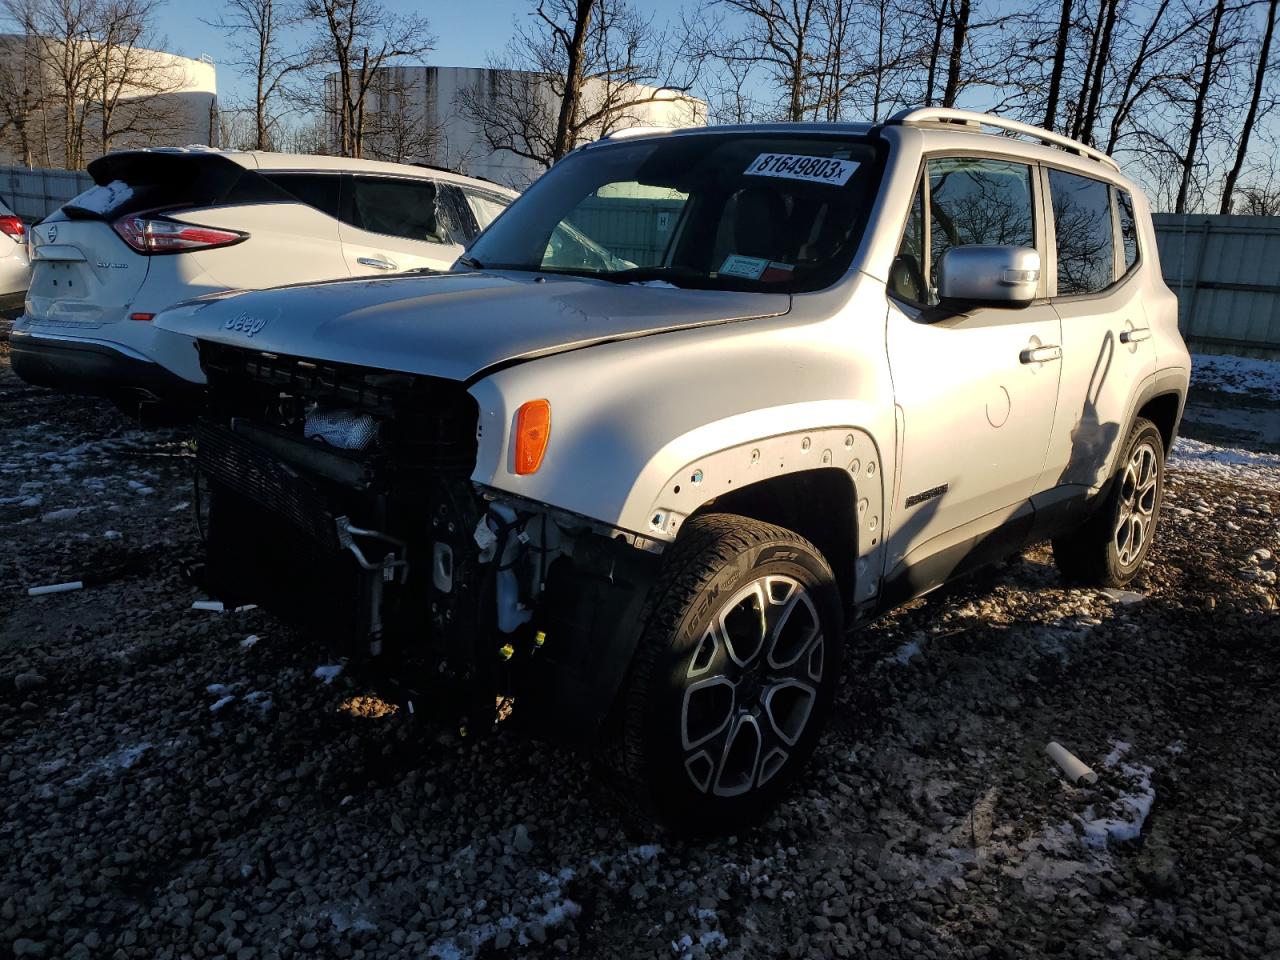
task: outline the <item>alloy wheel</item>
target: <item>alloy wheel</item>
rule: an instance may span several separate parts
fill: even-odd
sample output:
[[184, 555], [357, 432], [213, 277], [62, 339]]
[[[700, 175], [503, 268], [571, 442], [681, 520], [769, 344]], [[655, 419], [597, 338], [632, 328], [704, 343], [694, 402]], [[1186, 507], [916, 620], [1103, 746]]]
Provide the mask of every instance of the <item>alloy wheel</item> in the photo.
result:
[[1125, 567], [1133, 565], [1140, 557], [1154, 530], [1158, 497], [1159, 471], [1158, 453], [1151, 441], [1144, 441], [1135, 447], [1121, 477], [1116, 520], [1113, 532], [1113, 539], [1120, 564]]
[[824, 666], [825, 642], [817, 609], [806, 588], [791, 576], [773, 575], [758, 578], [738, 591], [716, 612], [688, 662], [681, 711], [681, 731], [685, 770], [698, 791], [719, 796], [737, 796], [764, 785], [783, 768], [802, 737], [817, 702]]

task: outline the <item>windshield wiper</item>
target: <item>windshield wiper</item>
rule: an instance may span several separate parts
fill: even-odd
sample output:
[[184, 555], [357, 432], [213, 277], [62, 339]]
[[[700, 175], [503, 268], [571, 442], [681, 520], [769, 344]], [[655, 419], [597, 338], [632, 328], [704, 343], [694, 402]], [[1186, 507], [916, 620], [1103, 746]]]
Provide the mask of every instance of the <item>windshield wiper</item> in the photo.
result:
[[464, 255], [458, 258], [458, 262], [466, 266], [476, 269], [484, 269], [483, 265], [480, 261], [473, 257], [468, 255]]

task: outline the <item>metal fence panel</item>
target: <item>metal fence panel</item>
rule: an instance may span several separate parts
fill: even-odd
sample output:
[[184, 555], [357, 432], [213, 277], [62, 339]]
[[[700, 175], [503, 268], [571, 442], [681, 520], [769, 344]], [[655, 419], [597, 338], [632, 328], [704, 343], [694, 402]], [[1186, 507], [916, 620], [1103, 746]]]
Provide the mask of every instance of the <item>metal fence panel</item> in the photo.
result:
[[582, 232], [617, 256], [640, 265], [660, 264], [684, 201], [675, 199], [600, 197], [586, 200], [574, 211], [571, 220]]
[[1164, 280], [1179, 298], [1179, 327], [1192, 350], [1280, 360], [1280, 217], [1157, 214], [1153, 216]]
[[59, 169], [32, 169], [20, 166], [0, 166], [0, 197], [9, 208], [27, 223], [35, 223], [47, 216], [68, 200], [84, 191], [94, 184], [88, 172]]

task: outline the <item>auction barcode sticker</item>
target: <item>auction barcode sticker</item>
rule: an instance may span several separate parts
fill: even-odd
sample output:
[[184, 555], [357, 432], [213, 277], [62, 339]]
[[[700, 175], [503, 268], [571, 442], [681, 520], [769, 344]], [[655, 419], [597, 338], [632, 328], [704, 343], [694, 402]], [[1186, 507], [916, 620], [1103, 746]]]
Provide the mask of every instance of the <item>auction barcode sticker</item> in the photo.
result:
[[846, 183], [859, 166], [858, 162], [852, 160], [787, 154], [765, 153], [758, 156], [744, 171], [745, 175], [764, 176], [841, 185]]

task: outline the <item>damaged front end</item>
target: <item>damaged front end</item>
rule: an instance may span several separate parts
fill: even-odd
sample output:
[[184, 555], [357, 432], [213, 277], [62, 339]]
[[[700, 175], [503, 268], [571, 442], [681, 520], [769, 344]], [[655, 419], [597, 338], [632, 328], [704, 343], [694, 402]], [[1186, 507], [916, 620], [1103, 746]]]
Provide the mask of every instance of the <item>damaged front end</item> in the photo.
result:
[[210, 593], [230, 603], [257, 602], [353, 658], [376, 657], [393, 664], [401, 682], [413, 689], [431, 685], [465, 718], [481, 725], [499, 702], [515, 705], [515, 714], [577, 738], [600, 729], [630, 660], [657, 558], [584, 518], [506, 496], [473, 483], [479, 412], [475, 401], [460, 382], [310, 360], [204, 342], [200, 345], [210, 404], [197, 429], [197, 488], [202, 495], [206, 556], [200, 580]]

